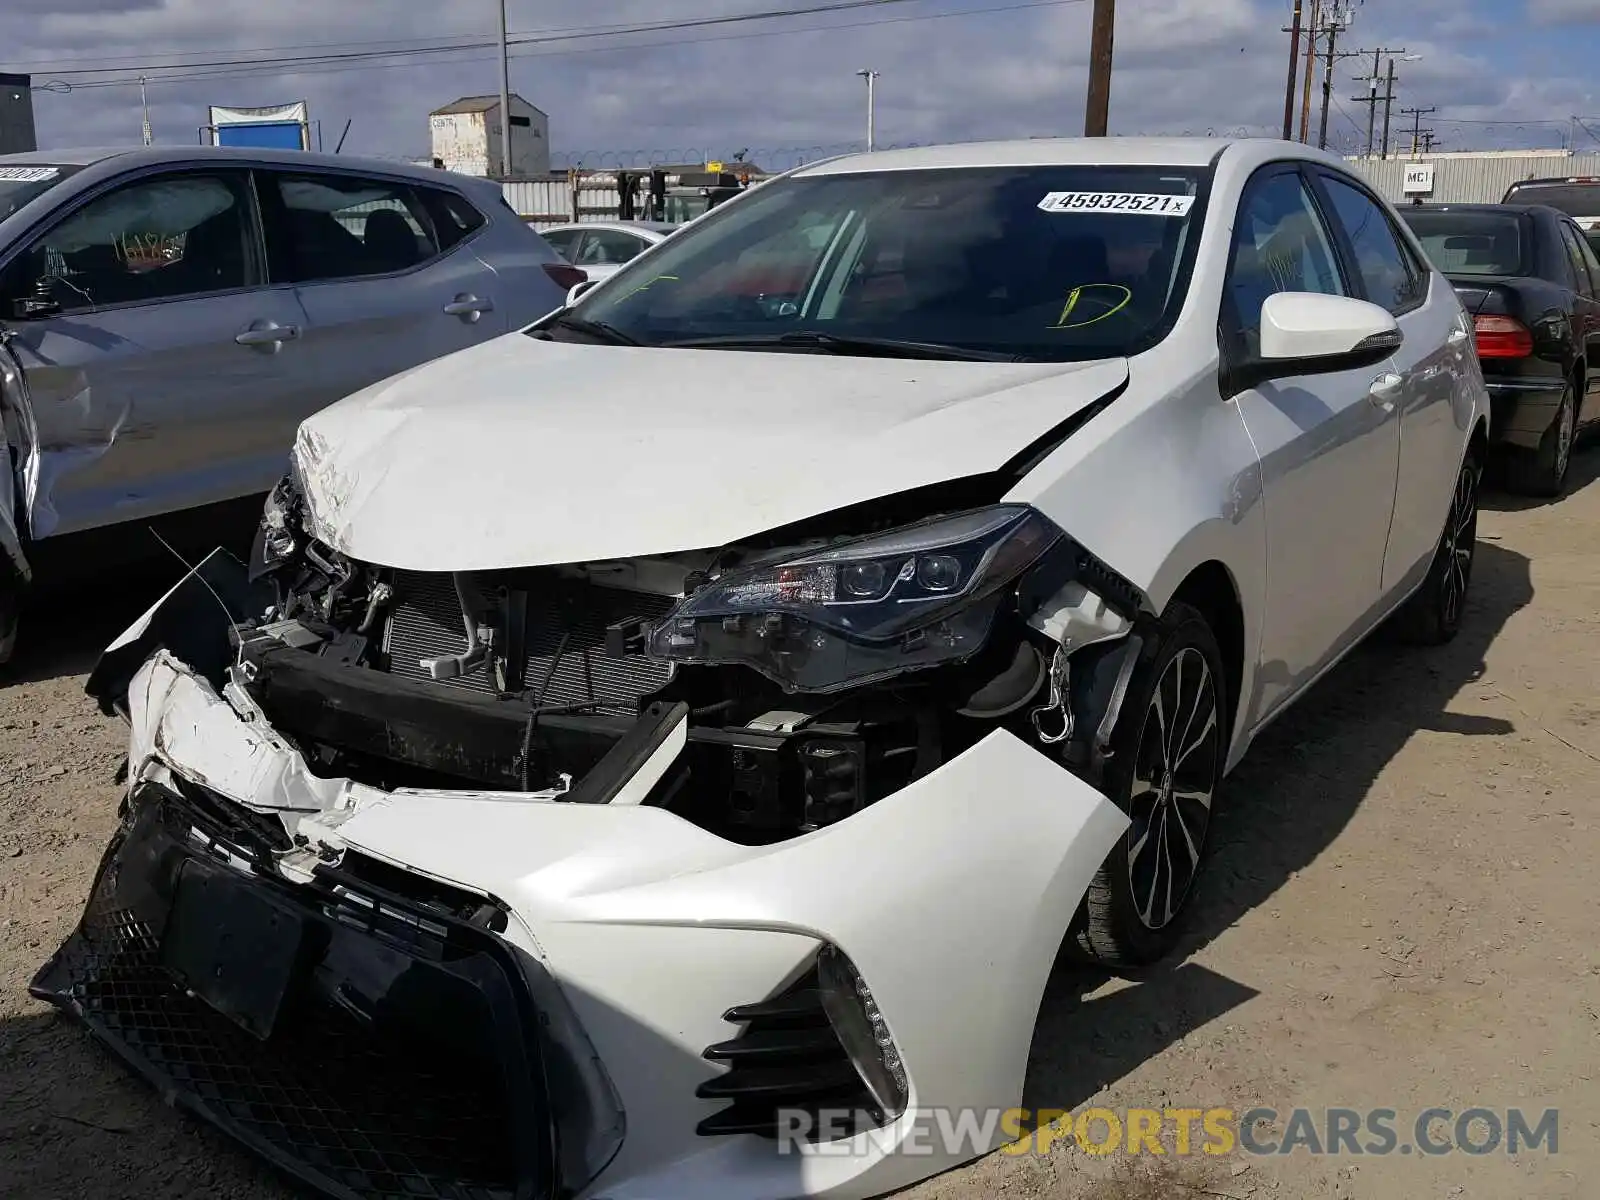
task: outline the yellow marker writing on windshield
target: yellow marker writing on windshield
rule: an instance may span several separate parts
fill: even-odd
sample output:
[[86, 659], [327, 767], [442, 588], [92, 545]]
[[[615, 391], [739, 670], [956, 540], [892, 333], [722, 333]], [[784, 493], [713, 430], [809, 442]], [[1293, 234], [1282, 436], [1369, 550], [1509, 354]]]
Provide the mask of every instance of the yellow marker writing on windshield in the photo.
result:
[[[1109, 317], [1122, 310], [1131, 300], [1131, 290], [1125, 286], [1106, 283], [1091, 283], [1072, 288], [1057, 321], [1051, 328], [1064, 329], [1084, 327]], [[1089, 300], [1102, 307], [1092, 315], [1072, 319], [1087, 292]], [[1107, 292], [1119, 294], [1115, 302]]]

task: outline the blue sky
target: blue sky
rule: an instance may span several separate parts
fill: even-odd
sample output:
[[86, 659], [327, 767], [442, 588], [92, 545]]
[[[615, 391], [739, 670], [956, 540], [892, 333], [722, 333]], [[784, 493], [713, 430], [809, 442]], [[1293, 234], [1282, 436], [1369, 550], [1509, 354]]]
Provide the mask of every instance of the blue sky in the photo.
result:
[[[696, 151], [719, 157], [744, 147], [776, 166], [861, 141], [866, 121], [861, 67], [879, 69], [879, 144], [1081, 132], [1090, 6], [1087, 0], [895, 0], [870, 10], [677, 32], [580, 39], [519, 48], [511, 67], [513, 89], [551, 114], [552, 145], [597, 165], [624, 152]], [[41, 145], [135, 142], [140, 126], [135, 68], [148, 72], [152, 122], [159, 142], [193, 142], [208, 104], [262, 104], [307, 98], [330, 147], [349, 118], [348, 152], [401, 156], [427, 153], [427, 112], [459, 95], [497, 90], [494, 52], [477, 49], [412, 58], [255, 67], [183, 65], [277, 54], [346, 54], [495, 36], [496, 0], [276, 0], [11, 0], [0, 15], [0, 70], [32, 70], [38, 83], [71, 83], [74, 88], [35, 94]], [[1600, 0], [1363, 0], [1342, 47], [1401, 47], [1423, 58], [1402, 64], [1397, 107], [1437, 106], [1430, 122], [1443, 149], [1560, 145], [1578, 115], [1600, 132]], [[1290, 0], [1121, 0], [1111, 121], [1113, 132], [1273, 132], [1281, 126]], [[511, 30], [593, 32], [597, 26], [745, 13], [785, 6], [774, 0], [509, 0]], [[1366, 130], [1358, 61], [1337, 65], [1331, 131], [1338, 149], [1357, 150]], [[1577, 128], [1578, 144], [1600, 150], [1600, 140]]]

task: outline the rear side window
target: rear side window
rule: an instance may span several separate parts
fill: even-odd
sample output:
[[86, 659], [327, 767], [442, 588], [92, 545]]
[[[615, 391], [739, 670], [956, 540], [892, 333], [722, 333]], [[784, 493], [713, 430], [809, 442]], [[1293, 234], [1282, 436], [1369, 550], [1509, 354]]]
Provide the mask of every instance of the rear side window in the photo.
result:
[[631, 234], [612, 230], [591, 230], [586, 232], [583, 243], [576, 262], [580, 265], [611, 265], [627, 263], [646, 247], [642, 240]]
[[440, 251], [448, 251], [482, 227], [488, 221], [484, 214], [459, 194], [442, 189], [429, 187], [420, 187], [415, 190], [421, 198], [432, 221]]
[[430, 217], [411, 187], [402, 183], [374, 178], [320, 173], [299, 175], [271, 173], [264, 175], [264, 208], [268, 215], [267, 242], [274, 281], [300, 283], [391, 274], [409, 269], [440, 253]]
[[1584, 252], [1585, 244], [1575, 228], [1563, 220], [1559, 225], [1563, 251], [1569, 263], [1570, 269], [1577, 291], [1584, 295], [1593, 296], [1596, 281], [1589, 271]]
[[1367, 299], [1397, 316], [1414, 307], [1425, 298], [1423, 284], [1395, 229], [1379, 204], [1363, 190], [1334, 175], [1323, 173], [1321, 177], [1333, 206], [1335, 219], [1343, 229], [1354, 251], [1356, 268], [1363, 282]]
[[571, 262], [574, 257], [577, 241], [582, 231], [568, 229], [546, 232], [541, 235], [548, 244], [567, 261]]
[[141, 304], [243, 288], [257, 283], [259, 275], [252, 251], [254, 229], [246, 174], [239, 172], [165, 174], [146, 177], [108, 191], [74, 211], [42, 235], [12, 262], [0, 287], [11, 301], [42, 288], [68, 313], [111, 305]]

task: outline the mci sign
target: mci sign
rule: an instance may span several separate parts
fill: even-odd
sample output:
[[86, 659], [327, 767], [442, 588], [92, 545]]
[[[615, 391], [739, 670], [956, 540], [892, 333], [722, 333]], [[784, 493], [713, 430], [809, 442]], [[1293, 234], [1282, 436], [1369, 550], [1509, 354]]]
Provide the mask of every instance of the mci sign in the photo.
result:
[[1407, 196], [1422, 196], [1431, 195], [1434, 189], [1435, 163], [1408, 163], [1405, 167], [1402, 191]]

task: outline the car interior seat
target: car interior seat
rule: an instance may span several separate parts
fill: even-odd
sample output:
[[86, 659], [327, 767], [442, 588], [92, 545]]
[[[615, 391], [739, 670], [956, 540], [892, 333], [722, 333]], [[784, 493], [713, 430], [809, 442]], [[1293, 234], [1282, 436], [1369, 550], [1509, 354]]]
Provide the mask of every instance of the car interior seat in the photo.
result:
[[365, 219], [362, 240], [369, 254], [378, 270], [402, 270], [414, 265], [420, 258], [418, 239], [405, 216], [395, 209], [384, 208], [371, 211]]

